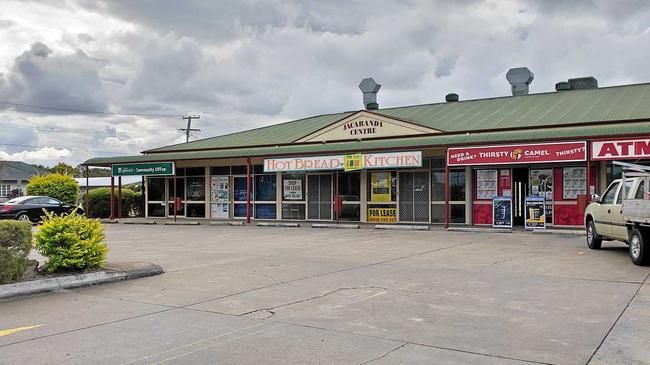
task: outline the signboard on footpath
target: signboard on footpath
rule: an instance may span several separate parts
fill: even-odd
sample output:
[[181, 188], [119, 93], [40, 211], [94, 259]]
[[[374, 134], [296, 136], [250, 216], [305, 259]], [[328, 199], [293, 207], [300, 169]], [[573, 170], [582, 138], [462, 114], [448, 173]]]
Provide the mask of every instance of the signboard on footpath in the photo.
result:
[[527, 196], [525, 199], [525, 229], [544, 229], [546, 226], [545, 198], [542, 196]]
[[586, 142], [562, 142], [560, 143], [549, 143], [529, 144], [473, 147], [449, 148], [447, 158], [448, 166], [480, 165], [518, 164], [539, 163], [586, 161]]
[[611, 140], [591, 142], [591, 160], [615, 160], [638, 159], [650, 158], [650, 138], [643, 138], [641, 139]]
[[368, 208], [367, 221], [371, 223], [396, 223], [397, 221], [396, 208]]
[[[345, 155], [335, 155], [331, 156], [317, 156], [295, 157], [264, 159], [264, 172], [286, 172], [309, 171], [340, 170], [345, 170]], [[357, 154], [361, 156], [361, 158], [359, 166], [364, 169], [400, 168], [411, 168], [422, 167], [422, 155], [421, 151], [406, 151], [404, 152], [380, 153]], [[359, 161], [357, 156], [353, 159], [348, 158], [349, 161]]]
[[504, 196], [493, 197], [493, 227], [498, 228], [513, 228], [512, 211], [512, 198]]
[[154, 163], [144, 163], [122, 164], [112, 164], [112, 176], [161, 176], [174, 175], [175, 171], [175, 166], [174, 162], [158, 162]]

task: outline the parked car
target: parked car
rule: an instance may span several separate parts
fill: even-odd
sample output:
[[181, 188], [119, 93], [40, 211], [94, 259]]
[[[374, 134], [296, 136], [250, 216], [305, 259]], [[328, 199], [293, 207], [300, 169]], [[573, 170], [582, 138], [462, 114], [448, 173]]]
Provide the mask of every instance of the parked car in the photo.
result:
[[635, 265], [645, 265], [650, 264], [650, 194], [646, 194], [646, 187], [650, 179], [650, 174], [644, 171], [647, 167], [638, 165], [617, 163], [627, 167], [636, 166], [636, 172], [624, 173], [623, 178], [613, 181], [606, 190], [602, 197], [596, 195], [592, 197], [593, 202], [586, 207], [585, 214], [585, 224], [587, 236], [587, 244], [590, 249], [600, 249], [603, 240], [616, 240], [624, 242], [629, 245], [629, 255]]
[[78, 214], [84, 214], [83, 208], [61, 202], [57, 199], [45, 196], [23, 196], [12, 199], [0, 204], [0, 219], [14, 219], [24, 221], [29, 221], [36, 222], [41, 220], [47, 210], [56, 214], [69, 213], [76, 209]]

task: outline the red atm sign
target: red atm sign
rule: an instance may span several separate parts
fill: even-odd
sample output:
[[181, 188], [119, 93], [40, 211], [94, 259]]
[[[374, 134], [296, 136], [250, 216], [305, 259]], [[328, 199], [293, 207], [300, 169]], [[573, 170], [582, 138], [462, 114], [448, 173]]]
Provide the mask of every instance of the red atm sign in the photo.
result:
[[561, 143], [551, 143], [529, 144], [473, 147], [453, 148], [448, 148], [448, 165], [452, 166], [473, 165], [523, 164], [524, 163], [542, 163], [578, 161], [586, 161], [586, 142], [563, 142]]
[[650, 158], [650, 138], [645, 138], [643, 139], [611, 140], [607, 141], [595, 141], [591, 143], [591, 160], [620, 160], [631, 159]]

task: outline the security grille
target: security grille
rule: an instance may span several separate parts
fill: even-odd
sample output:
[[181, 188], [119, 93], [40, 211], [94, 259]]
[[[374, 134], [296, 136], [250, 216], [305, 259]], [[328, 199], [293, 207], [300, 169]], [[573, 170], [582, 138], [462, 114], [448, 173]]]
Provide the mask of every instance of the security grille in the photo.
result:
[[308, 215], [308, 219], [317, 220], [332, 220], [332, 176], [328, 174], [322, 174], [320, 175], [307, 175], [307, 195]]
[[400, 172], [399, 179], [399, 220], [402, 222], [429, 222], [429, 206], [430, 202], [429, 189], [429, 177], [427, 172]]

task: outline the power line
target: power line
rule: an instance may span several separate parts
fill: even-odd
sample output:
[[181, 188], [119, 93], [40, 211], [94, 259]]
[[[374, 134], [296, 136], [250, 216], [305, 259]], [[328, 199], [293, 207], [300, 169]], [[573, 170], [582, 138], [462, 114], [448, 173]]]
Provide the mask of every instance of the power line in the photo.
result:
[[35, 148], [44, 148], [65, 149], [72, 149], [82, 151], [87, 151], [87, 150], [75, 147], [70, 147], [50, 146], [30, 145], [19, 144], [1, 143], [0, 142], [0, 146], [22, 147]]
[[[39, 131], [45, 132], [66, 133], [77, 133], [86, 134], [90, 133], [99, 134], [114, 134], [110, 131], [98, 130], [82, 129], [68, 130], [61, 128], [57, 127], [41, 126], [24, 126], [7, 123], [1, 123], [0, 128], [7, 127], [17, 128], [24, 129], [33, 129]], [[117, 130], [114, 132], [148, 132], [171, 131], [178, 131], [178, 129], [167, 128], [149, 129], [125, 129], [117, 127], [113, 127]]]
[[[54, 107], [52, 106], [36, 105], [10, 102], [6, 101], [0, 101], [0, 104], [4, 105], [8, 105], [18, 107], [29, 108], [58, 111], [71, 113], [104, 115], [127, 116], [150, 117], [154, 118], [157, 117], [182, 117], [182, 115], [174, 114], [161, 114], [139, 113], [121, 113], [98, 111], [87, 110], [68, 108]], [[24, 111], [30, 113], [53, 114], [41, 111]]]

